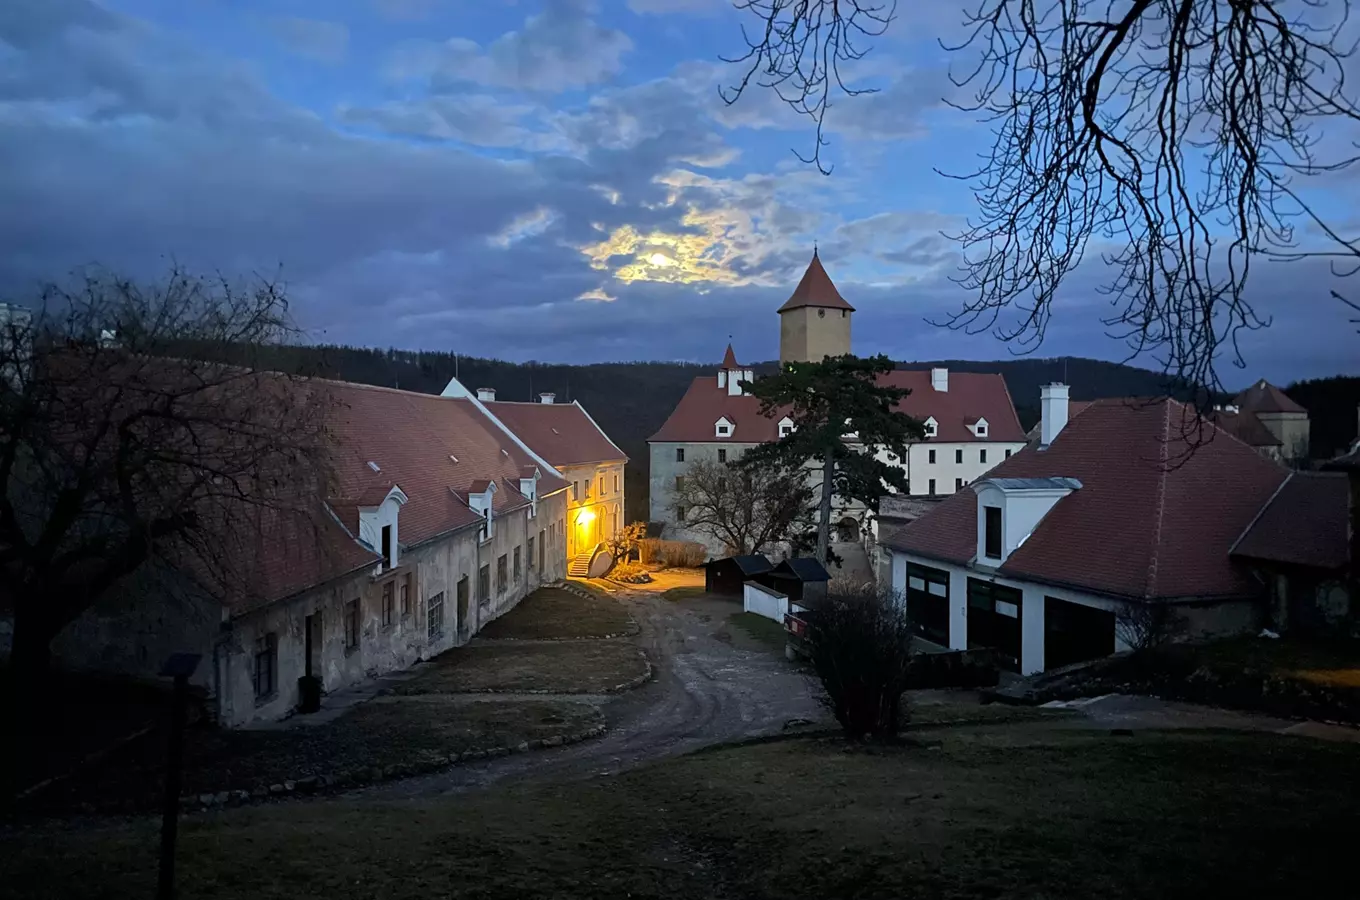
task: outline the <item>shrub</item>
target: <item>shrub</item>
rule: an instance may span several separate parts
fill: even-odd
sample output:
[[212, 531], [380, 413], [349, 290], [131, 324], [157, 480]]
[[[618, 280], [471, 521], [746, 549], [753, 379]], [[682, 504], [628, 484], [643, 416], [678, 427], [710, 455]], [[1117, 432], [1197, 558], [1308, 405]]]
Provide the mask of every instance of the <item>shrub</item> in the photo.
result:
[[650, 574], [639, 564], [628, 563], [617, 565], [610, 571], [608, 578], [617, 582], [632, 584], [644, 584], [652, 581]]
[[814, 609], [807, 650], [817, 677], [825, 691], [824, 702], [849, 738], [894, 740], [904, 716], [902, 694], [910, 686], [912, 630], [900, 595], [890, 589], [865, 585], [858, 589], [838, 589]]
[[702, 545], [695, 542], [664, 540], [648, 538], [639, 542], [640, 559], [643, 564], [650, 564], [665, 568], [674, 568], [678, 567], [693, 568], [702, 565], [707, 555]]

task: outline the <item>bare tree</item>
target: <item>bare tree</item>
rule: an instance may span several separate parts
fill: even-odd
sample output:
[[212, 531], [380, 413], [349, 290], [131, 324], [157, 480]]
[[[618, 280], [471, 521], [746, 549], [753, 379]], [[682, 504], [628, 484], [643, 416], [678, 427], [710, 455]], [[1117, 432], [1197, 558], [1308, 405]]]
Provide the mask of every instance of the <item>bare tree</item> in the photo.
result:
[[677, 511], [682, 507], [685, 527], [710, 536], [724, 544], [728, 553], [741, 555], [759, 553], [804, 531], [811, 519], [812, 497], [805, 474], [801, 469], [772, 465], [746, 467], [700, 460], [690, 466], [674, 491], [672, 505]]
[[[1042, 342], [1059, 289], [1089, 256], [1100, 255], [1112, 309], [1105, 325], [1137, 355], [1146, 351], [1161, 362], [1173, 383], [1223, 389], [1215, 362], [1226, 350], [1240, 367], [1240, 332], [1269, 325], [1244, 296], [1252, 266], [1260, 260], [1328, 259], [1340, 278], [1360, 269], [1360, 244], [1344, 222], [1328, 222], [1299, 190], [1308, 178], [1348, 170], [1359, 157], [1352, 139], [1360, 110], [1346, 81], [1356, 30], [1349, 18], [1351, 0], [1309, 0], [1288, 6], [1278, 0], [1128, 0], [1124, 2], [977, 0], [963, 17], [968, 37], [950, 51], [976, 55], [954, 84], [973, 91], [972, 101], [959, 105], [993, 125], [993, 146], [977, 170], [950, 175], [971, 182], [979, 212], [957, 237], [965, 254], [961, 282], [974, 296], [943, 324], [973, 332], [988, 330], [1028, 351]], [[726, 99], [735, 100], [759, 71], [796, 110], [816, 120], [819, 153], [828, 92], [839, 85], [819, 60], [853, 58], [865, 49], [842, 50], [857, 21], [889, 22], [880, 0], [755, 0], [743, 4], [764, 26], [749, 39], [750, 73]], [[1341, 136], [1321, 134], [1322, 123], [1344, 128]]]
[[835, 590], [809, 616], [808, 654], [825, 693], [825, 702], [849, 738], [894, 739], [901, 724], [903, 695], [909, 684], [913, 634], [902, 597], [890, 589], [868, 585], [857, 589]]
[[1131, 602], [1124, 605], [1115, 615], [1115, 632], [1120, 641], [1134, 651], [1148, 650], [1173, 641], [1183, 632], [1184, 622], [1183, 617], [1171, 605], [1164, 602]]
[[[199, 278], [177, 269], [151, 288], [102, 272], [85, 273], [69, 286], [47, 286], [32, 309], [7, 305], [0, 352], [0, 605], [13, 610], [12, 664], [25, 691], [37, 690], [55, 638], [68, 624], [135, 573], [170, 573], [167, 581], [199, 592], [248, 598], [261, 589], [260, 570], [253, 564], [267, 540], [315, 541], [329, 484], [326, 454], [327, 393], [320, 383], [258, 370], [251, 364], [259, 350], [292, 334], [283, 290], [269, 282], [247, 287]], [[201, 361], [204, 356], [232, 357], [234, 364]]]

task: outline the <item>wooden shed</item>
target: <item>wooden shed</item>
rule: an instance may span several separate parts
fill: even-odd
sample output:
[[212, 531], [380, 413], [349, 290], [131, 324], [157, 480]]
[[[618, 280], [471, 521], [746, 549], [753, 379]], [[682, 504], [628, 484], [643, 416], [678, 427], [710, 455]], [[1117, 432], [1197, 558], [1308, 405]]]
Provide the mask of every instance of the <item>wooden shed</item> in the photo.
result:
[[826, 597], [830, 575], [819, 561], [811, 557], [800, 557], [782, 561], [763, 574], [756, 576], [755, 580], [786, 595], [791, 603], [815, 602]]
[[755, 579], [771, 571], [773, 567], [769, 560], [760, 555], [742, 555], [722, 558], [710, 561], [704, 565], [706, 572], [706, 590], [710, 593], [740, 597], [743, 592], [743, 585], [746, 581]]

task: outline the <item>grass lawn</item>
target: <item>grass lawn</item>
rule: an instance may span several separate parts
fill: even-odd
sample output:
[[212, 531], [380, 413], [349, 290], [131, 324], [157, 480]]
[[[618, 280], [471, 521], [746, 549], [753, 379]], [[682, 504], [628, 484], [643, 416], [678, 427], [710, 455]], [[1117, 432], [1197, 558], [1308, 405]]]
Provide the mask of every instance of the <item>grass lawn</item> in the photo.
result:
[[631, 642], [620, 641], [587, 641], [538, 644], [497, 643], [476, 641], [466, 647], [456, 648], [438, 656], [422, 674], [397, 686], [393, 693], [404, 695], [490, 691], [545, 691], [555, 693], [601, 693], [640, 676], [646, 671], [645, 659]]
[[[1333, 897], [1354, 895], [1352, 852], [1360, 763], [1355, 748], [1276, 736], [1181, 732], [1125, 736], [1013, 726], [940, 732], [900, 748], [848, 750], [837, 741], [819, 739], [724, 749], [673, 760], [608, 779], [513, 785], [414, 804], [389, 805], [345, 799], [234, 810], [190, 818], [181, 827], [179, 872], [183, 897], [425, 900], [430, 897], [749, 898], [998, 898]], [[38, 826], [1, 833], [0, 878], [12, 898], [115, 898], [152, 896], [155, 882], [156, 823], [150, 819], [75, 830], [66, 826]]]
[[681, 601], [700, 598], [707, 596], [707, 590], [702, 586], [682, 586], [668, 589], [662, 593], [663, 598], [669, 601]]
[[1196, 662], [1218, 668], [1270, 672], [1322, 684], [1353, 687], [1360, 687], [1360, 642], [1316, 642], [1293, 639], [1267, 639], [1251, 636], [1242, 636], [1196, 645], [1167, 647], [1163, 653], [1191, 653]]
[[482, 629], [480, 636], [487, 639], [504, 639], [598, 638], [632, 631], [637, 627], [623, 605], [616, 600], [595, 594], [588, 599], [562, 589], [540, 588], [511, 610]]
[[782, 624], [754, 613], [739, 612], [731, 615], [728, 620], [734, 633], [744, 638], [744, 642], [761, 649], [769, 649], [775, 651], [782, 656], [784, 651], [786, 637]]
[[[204, 727], [190, 729], [186, 735], [183, 793], [213, 793], [226, 790], [249, 790], [300, 777], [333, 773], [339, 769], [419, 763], [474, 749], [490, 749], [560, 734], [577, 734], [603, 721], [592, 705], [556, 700], [531, 701], [434, 697], [428, 702], [383, 698], [361, 704], [340, 718], [323, 725], [298, 727], [284, 731], [226, 730]], [[96, 806], [129, 801], [155, 809], [165, 769], [166, 736], [158, 732], [126, 748], [106, 764], [39, 796], [37, 804], [49, 807], [92, 801]]]

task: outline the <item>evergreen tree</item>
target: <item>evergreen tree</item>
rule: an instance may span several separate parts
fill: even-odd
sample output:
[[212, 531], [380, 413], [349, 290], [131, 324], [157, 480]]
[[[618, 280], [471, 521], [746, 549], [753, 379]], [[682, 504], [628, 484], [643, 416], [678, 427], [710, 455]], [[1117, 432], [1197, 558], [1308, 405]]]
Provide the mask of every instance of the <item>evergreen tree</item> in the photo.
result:
[[[815, 362], [790, 362], [778, 372], [745, 385], [746, 392], [760, 399], [762, 415], [781, 421], [786, 415], [793, 421], [793, 431], [779, 440], [754, 447], [742, 457], [741, 466], [816, 466], [821, 475], [817, 516], [817, 559], [827, 559], [833, 497], [860, 502], [874, 512], [887, 486], [907, 491], [907, 480], [903, 469], [893, 463], [906, 458], [907, 444], [925, 437], [923, 424], [895, 408], [911, 391], [879, 383], [879, 377], [894, 370], [894, 363], [884, 355], [864, 359], [846, 355]], [[880, 461], [875, 453], [886, 450], [891, 462]]]

